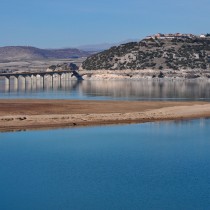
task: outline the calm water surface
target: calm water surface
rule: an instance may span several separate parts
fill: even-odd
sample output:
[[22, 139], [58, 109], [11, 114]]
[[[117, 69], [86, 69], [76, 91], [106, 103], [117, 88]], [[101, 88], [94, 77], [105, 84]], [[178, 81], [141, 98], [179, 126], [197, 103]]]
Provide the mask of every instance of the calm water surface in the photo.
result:
[[[149, 123], [137, 125], [112, 126], [42, 131], [36, 131], [0, 133], [0, 210], [9, 210], [14, 209], [29, 210], [33, 209], [38, 210], [54, 209], [69, 210], [99, 210], [125, 210], [146, 209], [163, 210], [210, 209], [210, 119], [203, 120], [163, 123]], [[40, 80], [26, 80], [20, 81], [11, 80], [9, 85], [0, 79], [0, 98], [32, 98], [55, 99], [113, 100], [197, 100], [210, 101], [210, 82], [180, 81], [87, 81], [79, 82], [72, 80], [63, 80], [61, 85], [55, 80], [53, 85], [49, 79], [45, 81], [45, 87]]]
[[44, 210], [48, 209], [77, 210], [83, 209], [87, 210], [146, 209], [162, 210], [167, 209], [190, 209], [203, 210], [210, 209], [210, 120], [195, 120], [197, 121], [154, 123], [150, 123], [135, 125], [98, 127], [88, 128], [65, 129], [46, 131], [35, 131], [4, 133], [0, 133], [0, 209], [18, 209], [25, 210], [35, 209]]
[[128, 81], [84, 81], [80, 82], [73, 80], [63, 80], [61, 85], [55, 78], [53, 87], [49, 77], [46, 79], [44, 88], [41, 80], [32, 80], [28, 78], [27, 81], [19, 79], [18, 82], [12, 79], [10, 85], [6, 84], [4, 80], [0, 80], [0, 98], [37, 98], [60, 99], [71, 99], [94, 100], [140, 100], [197, 100], [210, 101], [210, 81], [203, 81], [199, 82], [193, 81], [156, 81], [152, 80]]

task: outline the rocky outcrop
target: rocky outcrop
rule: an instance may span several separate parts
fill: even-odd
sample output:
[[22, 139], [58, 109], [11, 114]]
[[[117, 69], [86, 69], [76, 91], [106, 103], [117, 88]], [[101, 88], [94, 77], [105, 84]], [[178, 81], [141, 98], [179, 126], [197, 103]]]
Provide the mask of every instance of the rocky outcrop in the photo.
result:
[[70, 71], [75, 71], [79, 69], [77, 65], [73, 63], [61, 63], [63, 64], [51, 65], [52, 66], [48, 67], [48, 70], [55, 71], [61, 71], [65, 70]]
[[157, 37], [144, 39], [139, 42], [133, 42], [121, 45], [117, 47], [113, 47], [100, 53], [93, 55], [89, 57], [82, 63], [81, 70], [142, 70], [144, 69], [159, 70], [159, 71], [167, 69], [176, 71], [179, 70], [210, 70], [210, 38], [208, 37], [202, 38], [194, 36], [190, 37], [186, 36], [182, 36], [184, 37], [164, 38], [158, 39]]

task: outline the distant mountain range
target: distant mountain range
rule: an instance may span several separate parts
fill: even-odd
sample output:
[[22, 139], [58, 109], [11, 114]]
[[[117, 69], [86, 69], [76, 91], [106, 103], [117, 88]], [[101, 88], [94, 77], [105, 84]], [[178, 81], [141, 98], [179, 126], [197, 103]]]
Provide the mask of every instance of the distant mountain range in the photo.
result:
[[41, 49], [33, 47], [28, 46], [8, 46], [6, 47], [0, 47], [0, 61], [17, 60], [26, 60], [45, 59], [64, 59], [73, 58], [86, 57], [92, 54], [93, 54], [93, 52], [81, 50], [79, 49], [70, 48], [62, 49]]
[[118, 43], [106, 43], [91, 45], [77, 46], [79, 47], [74, 48], [52, 49], [42, 49], [34, 47], [28, 46], [10, 46], [0, 47], [0, 61], [12, 61], [29, 60], [50, 59], [65, 59], [74, 58], [87, 57], [91, 55], [110, 48], [114, 46], [117, 46], [121, 44], [133, 41], [135, 40], [131, 39], [130, 40], [126, 40]]

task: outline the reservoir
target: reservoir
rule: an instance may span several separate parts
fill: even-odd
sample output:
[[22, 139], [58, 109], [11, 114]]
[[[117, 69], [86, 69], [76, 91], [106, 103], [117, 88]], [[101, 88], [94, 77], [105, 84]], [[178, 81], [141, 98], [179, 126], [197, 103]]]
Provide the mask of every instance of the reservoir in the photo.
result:
[[[192, 209], [209, 209], [210, 201], [210, 129], [210, 119], [199, 119], [199, 120], [136, 124], [130, 125], [102, 126], [97, 127], [77, 128], [37, 131], [25, 131], [0, 133], [0, 209], [4, 210], [11, 209], [29, 210], [34, 209], [44, 210], [48, 209], [77, 210], [121, 210], [126, 209], [139, 210]], [[156, 81], [152, 80], [132, 81], [89, 81], [63, 80], [62, 84], [53, 84], [49, 81], [44, 88], [39, 82], [28, 81], [15, 83], [11, 81], [10, 86], [0, 79], [0, 99], [20, 98], [43, 99], [70, 99], [93, 100], [107, 100], [190, 101], [210, 101], [210, 84], [207, 80], [203, 82], [189, 81]]]
[[55, 130], [0, 133], [0, 195], [1, 199], [0, 209], [41, 209], [72, 209], [76, 210], [83, 209], [91, 210], [100, 209], [175, 209], [209, 209], [210, 199], [210, 129], [210, 119], [201, 119], [200, 120], [141, 124], [68, 129], [61, 129]]
[[118, 80], [114, 81], [108, 80], [94, 80], [96, 81], [86, 80], [82, 81], [62, 79], [62, 83], [60, 84], [58, 79], [54, 79], [53, 87], [50, 78], [46, 78], [45, 84], [44, 88], [42, 81], [38, 79], [36, 80], [27, 79], [26, 81], [20, 78], [19, 81], [11, 79], [10, 85], [6, 84], [4, 79], [0, 79], [0, 98], [14, 98], [59, 99], [70, 99], [93, 100], [156, 100], [191, 101], [210, 101], [210, 80], [202, 81], [186, 80], [180, 81], [176, 80], [172, 81], [162, 80], [159, 81], [155, 80]]

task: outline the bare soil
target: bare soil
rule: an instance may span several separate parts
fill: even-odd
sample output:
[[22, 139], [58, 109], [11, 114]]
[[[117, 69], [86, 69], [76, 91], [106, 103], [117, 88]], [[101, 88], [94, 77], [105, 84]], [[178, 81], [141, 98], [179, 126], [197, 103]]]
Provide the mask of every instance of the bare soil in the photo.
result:
[[15, 100], [17, 99], [6, 100], [2, 99], [0, 102], [0, 131], [26, 130], [35, 129], [39, 129], [60, 128], [65, 127], [86, 126], [114, 124], [140, 123], [147, 122], [169, 120], [175, 120], [190, 119], [210, 117], [210, 103], [206, 102], [165, 102], [159, 101], [151, 102], [129, 101], [91, 101], [69, 100], [46, 100], [22, 99]]

